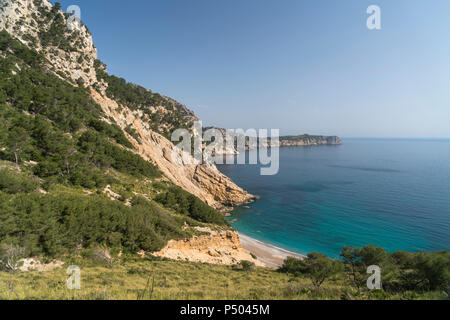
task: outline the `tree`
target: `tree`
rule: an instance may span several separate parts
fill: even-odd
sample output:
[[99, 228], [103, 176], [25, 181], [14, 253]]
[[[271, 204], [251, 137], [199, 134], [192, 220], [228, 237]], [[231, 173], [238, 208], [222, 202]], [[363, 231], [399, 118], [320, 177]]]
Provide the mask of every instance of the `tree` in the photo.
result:
[[16, 245], [10, 244], [4, 244], [0, 249], [0, 265], [1, 269], [6, 271], [13, 272], [19, 270], [21, 264], [21, 260], [24, 256], [25, 252], [24, 248]]
[[287, 257], [284, 261], [282, 266], [278, 269], [279, 272], [288, 273], [296, 276], [301, 274], [303, 270], [303, 266], [301, 260], [293, 257]]
[[304, 273], [309, 276], [315, 288], [318, 290], [325, 280], [337, 274], [343, 270], [343, 265], [339, 261], [331, 259], [325, 255], [316, 252], [308, 253], [307, 259], [301, 261], [302, 268]]
[[360, 249], [348, 246], [344, 246], [340, 254], [343, 259], [346, 271], [351, 281], [357, 288], [359, 290], [364, 280], [362, 276], [362, 263], [360, 257]]
[[425, 282], [429, 290], [435, 290], [439, 289], [444, 290], [448, 292], [450, 285], [450, 253], [447, 251], [441, 251], [443, 252], [431, 253], [418, 253], [416, 254], [414, 267], [417, 273], [417, 277], [423, 282]]
[[278, 271], [291, 274], [297, 277], [301, 275], [305, 275], [309, 277], [313, 285], [316, 289], [320, 288], [324, 281], [344, 270], [344, 266], [340, 261], [331, 259], [325, 255], [315, 252], [313, 252], [308, 254], [306, 258], [300, 259], [289, 257], [285, 260], [282, 266]]
[[7, 145], [8, 147], [14, 155], [16, 165], [19, 165], [20, 155], [23, 150], [25, 147], [28, 141], [29, 137], [25, 129], [20, 127], [12, 127], [8, 134], [7, 141]]
[[25, 255], [25, 249], [17, 245], [11, 244], [3, 244], [0, 248], [0, 270], [4, 270], [9, 272], [10, 276], [8, 285], [9, 293], [9, 297], [13, 292], [18, 299], [18, 294], [15, 292], [14, 287], [13, 276], [15, 272], [19, 270], [22, 264], [23, 264], [22, 259]]

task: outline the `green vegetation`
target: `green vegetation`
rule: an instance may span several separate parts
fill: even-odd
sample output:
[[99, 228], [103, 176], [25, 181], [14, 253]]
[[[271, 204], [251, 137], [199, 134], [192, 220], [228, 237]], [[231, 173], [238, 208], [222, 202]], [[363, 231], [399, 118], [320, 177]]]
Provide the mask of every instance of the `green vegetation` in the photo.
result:
[[[195, 197], [186, 193], [182, 193], [189, 203], [187, 208], [168, 205], [166, 209], [151, 198], [157, 193], [171, 193], [172, 184], [168, 182], [160, 183], [156, 192], [152, 185], [152, 180], [161, 179], [161, 174], [156, 167], [133, 152], [132, 145], [118, 126], [105, 117], [100, 107], [91, 98], [87, 89], [73, 86], [47, 71], [44, 57], [36, 52], [27, 48], [3, 31], [0, 37], [0, 160], [0, 192], [0, 246], [17, 246], [23, 249], [25, 256], [60, 257], [75, 254], [80, 250], [87, 250], [100, 245], [125, 252], [152, 251], [161, 249], [169, 239], [189, 237], [194, 231], [184, 229], [185, 224], [192, 226], [208, 223], [227, 224], [222, 216]], [[111, 201], [117, 196], [119, 201]]]
[[[106, 92], [107, 96], [117, 101], [133, 110], [142, 110], [146, 117], [151, 129], [169, 138], [171, 133], [174, 129], [183, 128], [189, 129], [193, 125], [187, 121], [177, 108], [179, 104], [157, 93], [135, 84], [129, 83], [124, 78], [119, 78], [113, 75], [108, 75], [106, 71], [106, 66], [99, 60], [95, 60], [94, 65], [99, 80], [104, 80], [108, 85]], [[166, 111], [156, 110], [152, 110], [152, 107], [163, 107]], [[139, 139], [134, 132], [127, 132], [132, 136], [139, 141]]]
[[120, 127], [115, 124], [110, 124], [112, 125], [107, 124], [105, 121], [94, 119], [93, 119], [89, 122], [89, 126], [101, 133], [105, 136], [112, 138], [119, 144], [128, 148], [132, 149], [134, 147], [133, 146], [125, 136], [120, 128]]
[[287, 258], [284, 264], [280, 269], [281, 273], [282, 272], [290, 273], [297, 276], [301, 274], [307, 275], [316, 289], [319, 289], [323, 282], [333, 276], [334, 276], [343, 270], [343, 266], [338, 260], [333, 260], [322, 254], [314, 252], [308, 254], [307, 259], [301, 260], [296, 259], [291, 257]]
[[67, 52], [76, 51], [76, 50], [70, 43], [67, 36], [65, 35], [68, 30], [65, 21], [64, 16], [60, 13], [61, 9], [60, 3], [56, 2], [52, 9], [47, 11], [45, 7], [41, 6], [41, 11], [43, 19], [42, 23], [49, 24], [50, 26], [47, 31], [45, 28], [41, 28], [39, 35], [40, 40], [43, 47], [46, 47], [50, 45], [57, 47]]
[[[99, 105], [94, 102], [80, 79], [78, 88], [51, 73], [44, 56], [26, 47], [2, 30], [0, 36], [0, 271], [0, 299], [20, 298], [25, 299], [387, 299], [448, 298], [450, 252], [424, 253], [395, 252], [391, 254], [372, 246], [361, 248], [344, 247], [341, 260], [332, 260], [318, 253], [311, 253], [303, 262], [289, 257], [278, 271], [257, 267], [247, 260], [233, 266], [218, 266], [180, 261], [170, 261], [149, 257], [139, 259], [136, 253], [142, 251], [151, 252], [163, 248], [169, 239], [186, 238], [198, 233], [193, 226], [229, 227], [223, 216], [192, 195], [168, 182], [154, 166], [134, 153], [133, 146], [118, 126], [104, 115]], [[176, 102], [118, 77], [108, 75], [100, 61], [95, 61], [95, 68], [99, 79], [108, 83], [107, 95], [133, 110], [142, 110], [151, 128], [167, 137], [174, 128], [190, 127]], [[39, 39], [43, 46], [54, 46], [68, 53], [80, 45], [77, 32], [68, 32], [58, 2], [50, 11], [39, 5], [42, 21], [51, 28], [40, 28]], [[66, 287], [66, 268], [45, 272], [18, 272], [20, 260], [25, 257], [37, 257], [45, 263], [54, 258], [82, 267], [82, 290], [70, 292]], [[367, 266], [377, 264], [382, 270], [383, 290], [368, 291], [365, 286]], [[139, 141], [139, 134], [130, 126], [124, 130]], [[33, 36], [24, 36], [29, 43], [37, 43]], [[77, 63], [82, 63], [87, 57], [80, 56]], [[310, 136], [301, 136], [294, 139], [306, 139]]]
[[[448, 294], [438, 291], [420, 292], [408, 291], [389, 294], [380, 290], [358, 292], [348, 284], [345, 273], [326, 280], [317, 290], [307, 275], [294, 276], [270, 269], [257, 267], [247, 271], [231, 266], [222, 266], [180, 261], [173, 261], [151, 257], [141, 258], [135, 255], [112, 255], [112, 259], [98, 259], [90, 251], [65, 260], [65, 265], [61, 268], [46, 272], [24, 272], [16, 273], [13, 278], [14, 292], [10, 292], [5, 285], [0, 286], [0, 299], [78, 299], [82, 300], [141, 299], [149, 300], [176, 299], [220, 299], [292, 300], [297, 299], [405, 299], [446, 299]], [[69, 290], [66, 286], [67, 277], [66, 268], [70, 265], [78, 265], [81, 269], [81, 290]], [[10, 282], [10, 273], [0, 271], [0, 283], [4, 284]]]
[[161, 175], [154, 166], [132, 152], [115, 144], [116, 143], [128, 148], [133, 147], [118, 126], [101, 120], [102, 110], [90, 97], [87, 89], [72, 86], [53, 75], [45, 73], [42, 66], [42, 57], [14, 40], [5, 32], [0, 32], [0, 49], [8, 55], [0, 61], [0, 119], [2, 123], [0, 130], [0, 145], [5, 147], [0, 153], [0, 159], [13, 161], [19, 164], [30, 160], [38, 163], [33, 170], [36, 175], [50, 182], [68, 183], [89, 188], [104, 186], [111, 181], [105, 173], [110, 167], [121, 172], [140, 177], [157, 177]]
[[38, 180], [28, 177], [22, 173], [17, 172], [4, 168], [0, 169], [0, 191], [9, 194], [24, 193], [28, 193], [34, 191], [36, 191], [40, 184]]
[[189, 236], [187, 232], [182, 232], [181, 228], [185, 221], [178, 217], [171, 215], [163, 209], [142, 198], [134, 198], [130, 207], [126, 206], [119, 202], [111, 200], [104, 196], [96, 195], [79, 195], [67, 192], [56, 193], [43, 195], [35, 193], [27, 194], [20, 194], [12, 198], [6, 194], [0, 192], [0, 241], [6, 244], [13, 243], [25, 248], [28, 256], [39, 256], [56, 257], [101, 244], [116, 249], [120, 249], [130, 252], [136, 252], [140, 250], [153, 251], [161, 249], [168, 239]]
[[[300, 260], [293, 258], [286, 259], [283, 266], [279, 270], [280, 272], [290, 274], [296, 277], [308, 277], [317, 290], [326, 281], [331, 282], [341, 278], [349, 288], [353, 288], [358, 295], [377, 295], [381, 298], [387, 298], [399, 295], [409, 295], [416, 296], [430, 292], [440, 291], [444, 296], [449, 294], [450, 286], [450, 253], [446, 251], [431, 253], [413, 253], [398, 251], [392, 254], [388, 253], [382, 248], [369, 245], [362, 248], [344, 247], [341, 253], [342, 260], [332, 260], [320, 253], [310, 253], [307, 260]], [[367, 268], [372, 265], [376, 265], [381, 268], [382, 290], [368, 291], [366, 284], [368, 277]]]
[[208, 222], [220, 225], [228, 225], [224, 217], [216, 211], [191, 194], [176, 186], [174, 186], [169, 188], [166, 192], [161, 192], [155, 197], [155, 201], [160, 203], [166, 207], [174, 210], [184, 215], [186, 215], [198, 221], [204, 222]]

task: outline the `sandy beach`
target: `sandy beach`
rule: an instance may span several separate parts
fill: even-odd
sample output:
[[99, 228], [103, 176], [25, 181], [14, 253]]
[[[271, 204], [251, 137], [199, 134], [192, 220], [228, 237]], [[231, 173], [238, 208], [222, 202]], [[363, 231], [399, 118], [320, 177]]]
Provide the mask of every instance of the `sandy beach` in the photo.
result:
[[305, 256], [300, 254], [285, 250], [257, 240], [242, 234], [239, 235], [243, 248], [253, 254], [257, 257], [259, 261], [263, 262], [267, 267], [277, 268], [281, 266], [283, 262], [287, 257], [304, 258]]

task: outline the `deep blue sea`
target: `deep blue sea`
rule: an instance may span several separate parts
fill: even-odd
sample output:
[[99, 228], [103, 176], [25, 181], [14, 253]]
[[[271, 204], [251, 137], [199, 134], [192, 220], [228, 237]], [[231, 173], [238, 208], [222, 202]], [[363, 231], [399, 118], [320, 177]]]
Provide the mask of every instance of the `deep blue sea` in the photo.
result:
[[379, 139], [345, 139], [342, 146], [288, 147], [280, 149], [280, 172], [274, 176], [260, 176], [258, 165], [219, 165], [219, 169], [247, 191], [262, 198], [247, 206], [236, 208], [229, 220], [238, 231], [249, 236], [282, 248], [304, 254], [315, 251], [337, 258], [342, 247], [348, 245], [360, 247], [369, 244], [380, 246], [391, 252], [396, 250], [417, 251], [427, 251], [450, 250], [450, 140], [401, 140]]

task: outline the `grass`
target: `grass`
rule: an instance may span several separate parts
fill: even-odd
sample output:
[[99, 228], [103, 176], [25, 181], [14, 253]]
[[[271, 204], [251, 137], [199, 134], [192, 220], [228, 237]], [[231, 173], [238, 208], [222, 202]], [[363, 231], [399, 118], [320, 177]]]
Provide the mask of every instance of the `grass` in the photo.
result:
[[[400, 296], [391, 296], [383, 292], [359, 294], [345, 284], [344, 279], [336, 279], [326, 282], [320, 290], [314, 290], [309, 280], [305, 278], [294, 278], [267, 268], [256, 268], [251, 271], [235, 271], [229, 266], [222, 266], [161, 259], [143, 259], [136, 257], [126, 256], [115, 262], [112, 268], [107, 267], [86, 258], [72, 258], [66, 262], [65, 267], [45, 272], [20, 272], [13, 275], [14, 294], [9, 288], [10, 274], [5, 272], [0, 272], [0, 299], [56, 300], [135, 300], [144, 299], [163, 300], [167, 299], [172, 300], [186, 299], [193, 300], [234, 300], [238, 299], [251, 300], [328, 299], [428, 299], [443, 298], [437, 293], [429, 293], [425, 295], [406, 293]], [[67, 279], [66, 268], [71, 264], [81, 267], [81, 290], [69, 290], [66, 286]]]

